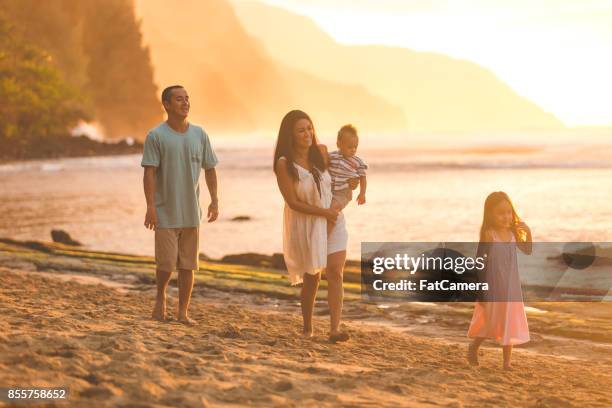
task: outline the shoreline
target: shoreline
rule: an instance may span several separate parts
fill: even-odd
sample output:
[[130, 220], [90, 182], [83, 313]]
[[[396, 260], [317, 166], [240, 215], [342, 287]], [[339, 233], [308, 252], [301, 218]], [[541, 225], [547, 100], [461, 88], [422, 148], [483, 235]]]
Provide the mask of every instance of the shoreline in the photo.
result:
[[114, 156], [134, 154], [142, 154], [143, 144], [135, 140], [130, 143], [125, 139], [114, 141], [97, 141], [83, 135], [81, 136], [65, 136], [45, 139], [35, 147], [31, 147], [25, 150], [26, 156], [20, 155], [21, 153], [0, 156], [0, 165], [23, 163], [39, 160], [50, 160], [70, 158], [81, 158], [107, 156]]
[[[154, 264], [154, 258], [147, 255], [134, 254], [127, 252], [105, 251], [97, 251], [81, 245], [67, 245], [55, 242], [31, 240], [16, 240], [0, 236], [0, 245], [3, 243], [52, 254], [56, 251], [73, 256], [83, 255], [89, 257], [108, 257], [112, 259], [129, 259], [131, 263]], [[262, 268], [270, 272], [276, 273], [285, 278], [286, 270], [282, 253], [274, 253], [270, 255], [257, 252], [249, 252], [226, 254], [217, 258], [210, 257], [200, 251], [199, 258], [200, 262], [222, 265]], [[523, 285], [524, 294], [534, 294], [538, 296], [542, 296], [554, 289], [557, 290], [561, 289], [568, 295], [575, 296], [563, 302], [588, 302], [588, 296], [606, 298], [606, 292], [599, 289], [594, 289], [564, 286], [563, 287], [534, 284], [532, 285]], [[344, 274], [344, 283], [362, 284], [361, 269], [361, 260], [347, 259], [345, 263]], [[398, 281], [395, 288], [388, 290], [403, 292], [407, 291], [406, 282]], [[600, 255], [600, 260], [607, 260], [611, 255], [606, 252], [606, 258]], [[385, 282], [386, 287], [393, 283]], [[386, 301], [393, 302], [392, 297]], [[426, 278], [421, 281], [427, 282]], [[586, 300], [581, 300], [583, 296]]]

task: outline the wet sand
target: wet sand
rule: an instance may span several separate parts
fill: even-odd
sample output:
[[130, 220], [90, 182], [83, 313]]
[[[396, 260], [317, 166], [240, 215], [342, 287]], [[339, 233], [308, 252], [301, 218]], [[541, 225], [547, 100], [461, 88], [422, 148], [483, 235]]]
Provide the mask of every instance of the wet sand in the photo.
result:
[[[573, 356], [543, 354], [547, 348], [516, 348], [513, 359], [514, 371], [501, 371], [501, 348], [483, 347], [480, 357], [481, 367], [468, 367], [465, 358], [466, 343], [442, 331], [437, 336], [406, 332], [354, 320], [346, 323], [352, 337], [348, 343], [332, 345], [327, 342], [328, 319], [324, 316], [316, 317], [316, 335], [312, 340], [299, 337], [301, 320], [295, 302], [287, 302], [275, 307], [248, 300], [244, 294], [211, 296], [197, 288], [190, 311], [199, 324], [191, 328], [175, 322], [160, 323], [149, 319], [154, 296], [153, 286], [113, 287], [92, 281], [57, 278], [53, 272], [42, 274], [13, 267], [0, 267], [0, 307], [0, 383], [4, 386], [29, 386], [66, 387], [70, 389], [69, 406], [187, 406], [403, 406], [611, 406], [612, 400], [609, 391], [612, 380], [609, 355], [603, 359], [596, 353], [577, 353]], [[175, 288], [169, 291], [169, 310], [175, 310], [177, 302]], [[360, 308], [349, 307], [346, 314], [356, 316]]]

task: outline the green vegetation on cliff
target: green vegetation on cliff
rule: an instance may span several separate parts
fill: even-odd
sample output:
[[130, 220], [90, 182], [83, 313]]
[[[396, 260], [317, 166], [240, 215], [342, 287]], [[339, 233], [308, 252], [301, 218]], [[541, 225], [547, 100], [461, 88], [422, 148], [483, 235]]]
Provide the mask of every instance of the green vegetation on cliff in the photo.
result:
[[79, 118], [100, 123], [106, 136], [112, 138], [141, 136], [146, 130], [162, 119], [161, 107], [158, 101], [148, 49], [142, 45], [140, 26], [134, 15], [133, 2], [129, 0], [50, 0], [46, 1], [28, 0], [0, 0], [0, 12], [3, 16], [2, 29], [2, 69], [3, 95], [9, 91], [12, 99], [4, 98], [2, 105], [3, 139], [16, 134], [20, 138], [29, 138], [32, 131], [41, 139], [53, 135], [66, 134]]

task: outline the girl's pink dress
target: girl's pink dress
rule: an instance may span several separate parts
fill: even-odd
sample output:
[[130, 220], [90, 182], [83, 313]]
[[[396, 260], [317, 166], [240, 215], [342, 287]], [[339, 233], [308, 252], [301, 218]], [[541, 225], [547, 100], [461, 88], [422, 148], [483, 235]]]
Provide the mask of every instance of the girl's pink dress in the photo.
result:
[[487, 257], [487, 281], [490, 282], [489, 291], [494, 299], [503, 299], [512, 301], [476, 302], [474, 312], [468, 332], [468, 337], [477, 337], [493, 339], [503, 345], [513, 345], [525, 343], [530, 340], [529, 330], [524, 307], [517, 261], [516, 242], [513, 235], [511, 242], [504, 242], [499, 240], [494, 232], [492, 233], [494, 243], [491, 247]]

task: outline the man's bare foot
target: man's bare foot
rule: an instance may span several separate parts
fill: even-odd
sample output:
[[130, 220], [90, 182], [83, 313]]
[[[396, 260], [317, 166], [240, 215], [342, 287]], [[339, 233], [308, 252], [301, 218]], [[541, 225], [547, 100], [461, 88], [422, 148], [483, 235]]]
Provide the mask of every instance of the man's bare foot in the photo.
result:
[[165, 321], [166, 319], [166, 306], [164, 301], [156, 301], [152, 314], [152, 318], [159, 321]]
[[513, 367], [512, 367], [509, 362], [508, 364], [504, 364], [503, 366], [503, 370], [506, 371], [513, 371]]
[[478, 366], [479, 365], [478, 356], [478, 349], [472, 344], [470, 344], [468, 348], [467, 358], [470, 365], [474, 366]]
[[177, 320], [178, 322], [188, 326], [193, 326], [197, 324], [197, 322], [187, 316], [181, 316], [183, 317], [178, 317]]

